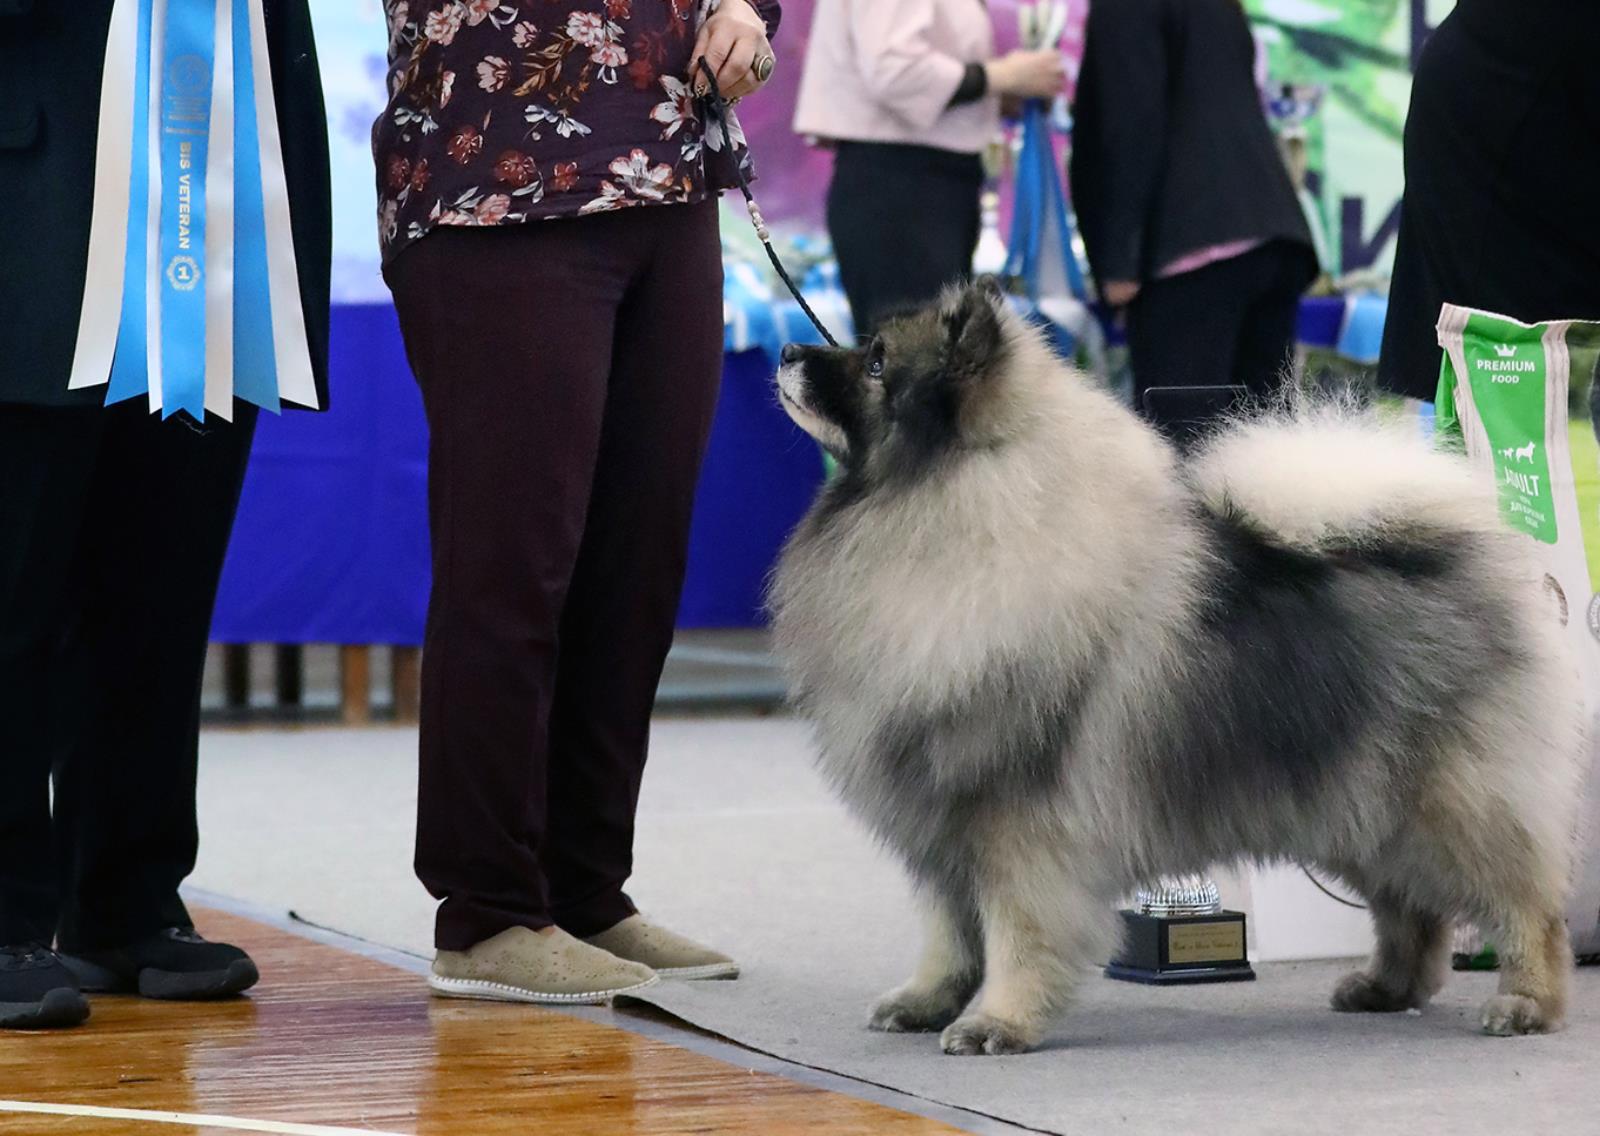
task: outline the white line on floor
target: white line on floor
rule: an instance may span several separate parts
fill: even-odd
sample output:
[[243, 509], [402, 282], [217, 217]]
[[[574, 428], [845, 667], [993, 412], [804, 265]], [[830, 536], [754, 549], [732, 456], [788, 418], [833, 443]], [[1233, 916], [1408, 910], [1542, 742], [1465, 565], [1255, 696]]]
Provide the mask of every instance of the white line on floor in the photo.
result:
[[0, 1100], [0, 1112], [66, 1116], [110, 1120], [121, 1120], [206, 1128], [217, 1128], [282, 1136], [400, 1136], [366, 1128], [362, 1129], [207, 1115], [61, 1104]]

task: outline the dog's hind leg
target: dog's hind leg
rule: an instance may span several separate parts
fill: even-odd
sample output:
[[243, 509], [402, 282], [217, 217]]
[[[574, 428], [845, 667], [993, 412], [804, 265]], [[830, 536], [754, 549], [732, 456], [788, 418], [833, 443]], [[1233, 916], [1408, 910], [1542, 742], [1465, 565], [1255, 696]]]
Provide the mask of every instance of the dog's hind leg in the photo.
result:
[[1336, 986], [1331, 1001], [1334, 1010], [1345, 1012], [1390, 1012], [1422, 1008], [1442, 986], [1448, 970], [1449, 929], [1445, 918], [1419, 910], [1386, 890], [1376, 890], [1367, 897], [1375, 925], [1378, 946], [1366, 969], [1346, 975]]
[[1500, 959], [1499, 992], [1484, 1005], [1480, 1022], [1485, 1032], [1499, 1036], [1558, 1031], [1564, 1024], [1568, 983], [1573, 962], [1567, 928], [1562, 913], [1519, 908], [1501, 922], [1501, 937], [1496, 943]]
[[1521, 806], [1517, 816], [1498, 818], [1484, 849], [1474, 859], [1478, 870], [1472, 875], [1481, 898], [1477, 915], [1497, 932], [1494, 941], [1500, 960], [1499, 992], [1482, 1007], [1481, 1024], [1485, 1032], [1499, 1036], [1553, 1032], [1564, 1026], [1568, 985], [1574, 963], [1564, 912], [1569, 884], [1576, 821], [1567, 811], [1568, 803], [1543, 800]]
[[983, 859], [976, 877], [983, 928], [984, 981], [972, 1006], [942, 1033], [941, 1044], [946, 1053], [961, 1055], [1021, 1053], [1037, 1045], [1054, 1015], [1066, 1004], [1080, 967], [1106, 961], [1116, 940], [1116, 920], [1109, 902], [1068, 866], [1067, 853], [1043, 835], [1001, 831], [977, 842]]
[[924, 932], [921, 956], [911, 979], [881, 998], [873, 1008], [869, 1028], [889, 1032], [928, 1032], [941, 1030], [959, 1015], [977, 989], [982, 978], [983, 962], [981, 932], [977, 911], [969, 895], [958, 894], [958, 889], [945, 890], [929, 886], [921, 890]]
[[[1488, 930], [1500, 960], [1499, 991], [1483, 1005], [1480, 1022], [1485, 1032], [1500, 1036], [1550, 1032], [1562, 1029], [1573, 960], [1564, 917], [1575, 828], [1571, 800], [1561, 797], [1554, 775], [1541, 782], [1537, 752], [1516, 767], [1490, 767], [1501, 779], [1501, 793], [1492, 779], [1455, 779], [1453, 797], [1441, 792], [1421, 809], [1414, 833], [1424, 844], [1412, 882], [1413, 891], [1459, 897], [1460, 912]], [[1486, 783], [1490, 789], [1475, 798], [1469, 790]]]
[[1530, 807], [1517, 811], [1504, 799], [1488, 796], [1462, 804], [1465, 794], [1454, 800], [1442, 796], [1420, 810], [1406, 854], [1391, 857], [1389, 886], [1426, 905], [1432, 901], [1487, 928], [1500, 957], [1499, 992], [1484, 1004], [1480, 1021], [1486, 1033], [1503, 1036], [1560, 1030], [1565, 1018], [1567, 986], [1573, 962], [1563, 912], [1570, 861], [1570, 825], [1562, 814], [1546, 818]]

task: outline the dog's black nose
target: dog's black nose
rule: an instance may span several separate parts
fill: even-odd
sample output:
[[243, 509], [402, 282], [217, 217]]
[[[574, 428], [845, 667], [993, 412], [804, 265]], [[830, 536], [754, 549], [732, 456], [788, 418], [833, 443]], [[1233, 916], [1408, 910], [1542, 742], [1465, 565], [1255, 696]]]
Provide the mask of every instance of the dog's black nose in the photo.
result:
[[780, 354], [781, 362], [786, 365], [797, 363], [801, 360], [805, 349], [798, 343], [788, 343], [782, 349]]

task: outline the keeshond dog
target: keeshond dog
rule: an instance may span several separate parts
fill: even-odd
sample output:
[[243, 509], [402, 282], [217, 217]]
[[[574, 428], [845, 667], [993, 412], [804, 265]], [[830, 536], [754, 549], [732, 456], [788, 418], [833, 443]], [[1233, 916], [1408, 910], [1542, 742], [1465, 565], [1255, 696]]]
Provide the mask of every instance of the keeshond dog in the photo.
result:
[[872, 1029], [939, 1032], [948, 1054], [1013, 1054], [1037, 1045], [1084, 967], [1106, 963], [1117, 944], [1116, 902], [1143, 882], [1227, 862], [1301, 862], [1337, 876], [1366, 897], [1376, 924], [1377, 954], [1332, 991], [1338, 1011], [1393, 1011], [1424, 1006], [1445, 979], [1452, 923], [1465, 918], [1493, 929], [1501, 961], [1499, 991], [1482, 1009], [1483, 1030], [1504, 1036], [1560, 1028], [1571, 958], [1565, 920], [1584, 742], [1579, 679], [1518, 540], [1498, 520], [1492, 489], [1457, 459], [1345, 409], [1307, 409], [1234, 422], [1186, 459], [1134, 414], [1060, 360], [989, 284], [971, 284], [853, 349], [786, 348], [777, 381], [783, 407], [842, 467], [788, 542], [771, 587], [776, 633], [799, 706], [814, 722], [824, 772], [847, 803], [906, 864], [926, 909], [925, 948], [913, 975], [871, 1010]]

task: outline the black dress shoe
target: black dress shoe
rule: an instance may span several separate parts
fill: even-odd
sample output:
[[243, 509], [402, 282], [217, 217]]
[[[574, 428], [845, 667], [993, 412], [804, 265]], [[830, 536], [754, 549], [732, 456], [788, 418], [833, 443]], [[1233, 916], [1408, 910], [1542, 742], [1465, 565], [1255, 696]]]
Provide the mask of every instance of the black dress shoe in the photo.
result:
[[93, 993], [136, 993], [147, 998], [167, 1000], [208, 1000], [235, 995], [255, 985], [259, 979], [257, 967], [245, 952], [231, 945], [209, 943], [190, 928], [170, 928], [127, 947], [112, 950], [62, 954], [62, 959], [76, 976], [83, 990]]
[[0, 946], [0, 1029], [29, 1029], [60, 1028], [78, 1025], [88, 1018], [90, 1009], [76, 978], [53, 951], [37, 943], [14, 946]]

